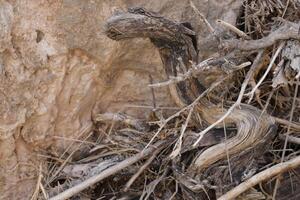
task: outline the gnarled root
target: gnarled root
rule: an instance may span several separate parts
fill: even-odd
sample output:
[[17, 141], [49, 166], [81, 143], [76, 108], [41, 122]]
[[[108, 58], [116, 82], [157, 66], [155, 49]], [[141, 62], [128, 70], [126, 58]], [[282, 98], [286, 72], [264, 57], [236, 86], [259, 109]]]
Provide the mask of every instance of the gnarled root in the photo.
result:
[[[259, 110], [252, 106], [246, 105], [242, 105], [241, 108], [235, 108], [232, 112], [226, 119], [226, 123], [234, 123], [237, 129], [237, 134], [233, 137], [222, 143], [213, 146], [209, 148], [200, 154], [195, 160], [193, 165], [197, 170], [198, 172], [204, 169], [209, 167], [216, 162], [225, 158], [227, 153], [231, 156], [236, 156], [256, 147], [257, 145], [265, 143], [268, 138], [270, 138], [270, 133], [276, 130], [275, 122], [272, 117], [267, 114], [262, 114]], [[208, 109], [204, 111], [217, 120], [224, 115], [224, 111], [221, 109]]]
[[[106, 26], [106, 32], [107, 36], [115, 40], [139, 37], [148, 37], [158, 49], [163, 62], [166, 73], [169, 77], [175, 77], [186, 72], [193, 67], [190, 61], [196, 62], [196, 51], [194, 31], [178, 23], [173, 22], [160, 16], [155, 13], [149, 12], [141, 8], [131, 9], [126, 13], [116, 15], [109, 19]], [[228, 156], [235, 158], [242, 154], [248, 153], [252, 151], [258, 146], [262, 146], [270, 136], [274, 126], [274, 120], [268, 114], [264, 113], [252, 106], [248, 105], [237, 105], [223, 122], [236, 125], [238, 131], [236, 135], [224, 142], [211, 147], [207, 149], [199, 155], [189, 169], [189, 171], [203, 171], [212, 167], [218, 162], [226, 161]], [[175, 83], [177, 99], [180, 99], [182, 105], [187, 105], [193, 102], [205, 89], [201, 84], [201, 80], [196, 77], [191, 76], [183, 81]], [[209, 123], [213, 123], [221, 118], [225, 114], [224, 110], [204, 99], [199, 101], [199, 105], [196, 110], [201, 114], [203, 119]], [[242, 164], [248, 163], [251, 158], [246, 157], [247, 162]], [[229, 44], [241, 47], [232, 42]]]

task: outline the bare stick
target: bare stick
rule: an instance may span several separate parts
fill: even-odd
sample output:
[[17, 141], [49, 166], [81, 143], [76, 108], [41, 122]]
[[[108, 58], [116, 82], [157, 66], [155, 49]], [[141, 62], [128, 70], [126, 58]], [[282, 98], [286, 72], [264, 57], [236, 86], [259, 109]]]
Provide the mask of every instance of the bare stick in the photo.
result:
[[[202, 72], [205, 67], [209, 65], [209, 61], [213, 60], [211, 59], [213, 58], [208, 58], [200, 63], [196, 66], [191, 68], [186, 72], [183, 74], [178, 74], [176, 77], [172, 76], [169, 77], [169, 80], [163, 82], [157, 83], [152, 83], [147, 86], [152, 87], [161, 87], [166, 86], [180, 82], [185, 80]], [[179, 62], [180, 61], [181, 65], [184, 65], [182, 62], [182, 58], [178, 58]], [[184, 70], [185, 66], [183, 68]]]
[[152, 88], [154, 88], [166, 86], [176, 83], [186, 80], [189, 76], [189, 74], [187, 73], [185, 74], [183, 74], [176, 77], [170, 77], [169, 80], [163, 82], [150, 84], [148, 86]]
[[157, 149], [149, 159], [145, 162], [143, 166], [141, 166], [139, 170], [134, 174], [126, 184], [124, 190], [124, 192], [127, 192], [130, 187], [133, 183], [140, 175], [151, 163], [156, 157], [158, 153], [159, 153], [161, 149]]
[[[294, 112], [296, 105], [296, 100], [298, 93], [299, 86], [297, 83], [295, 86], [295, 90], [292, 106], [290, 113], [289, 124], [287, 129], [287, 133], [285, 134], [289, 135], [290, 133], [290, 125], [293, 118]], [[281, 162], [283, 162], [284, 161], [285, 153], [287, 146], [287, 137], [284, 144], [284, 147], [282, 155]]]
[[226, 76], [226, 77], [217, 82], [213, 83], [213, 85], [209, 88], [207, 89], [200, 95], [189, 105], [183, 108], [165, 120], [164, 120], [162, 125], [160, 125], [160, 127], [156, 132], [149, 142], [146, 146], [145, 149], [151, 144], [166, 125], [167, 123], [175, 117], [179, 116], [180, 114], [181, 113], [193, 106], [195, 106], [199, 101], [202, 98], [219, 85], [230, 76]]
[[38, 195], [40, 190], [40, 186], [42, 179], [42, 167], [40, 164], [39, 169], [39, 175], [37, 181], [36, 188], [31, 198], [31, 200], [35, 200], [38, 199]]
[[216, 22], [225, 28], [226, 28], [235, 33], [240, 37], [249, 39], [249, 36], [245, 33], [234, 26], [222, 20], [218, 19]]
[[265, 48], [271, 46], [280, 40], [295, 39], [300, 40], [300, 34], [298, 33], [299, 27], [299, 25], [295, 23], [289, 22], [285, 22], [286, 24], [279, 28], [275, 31], [271, 33], [267, 36], [257, 40], [248, 40], [240, 41], [239, 39], [235, 39], [227, 40], [223, 41], [227, 49], [238, 49], [242, 50], [247, 51], [255, 50]]
[[[199, 74], [200, 74], [204, 71], [205, 71], [210, 67], [209, 65], [209, 61], [213, 60], [210, 58], [208, 59], [203, 61], [194, 67], [189, 69], [186, 73], [177, 75], [176, 77], [169, 77], [169, 80], [163, 82], [150, 84], [148, 86], [153, 88], [160, 87], [168, 86], [172, 84], [177, 84], [175, 83], [181, 82], [189, 78], [194, 76], [195, 77]], [[231, 70], [231, 72], [239, 70], [251, 65], [251, 62], [245, 62], [237, 66], [233, 66], [230, 70]]]
[[256, 85], [247, 95], [251, 96], [250, 97], [248, 103], [250, 103], [252, 99], [255, 92], [262, 83], [267, 76], [273, 65], [275, 61], [285, 44], [285, 42], [281, 42], [273, 57], [272, 58], [272, 59], [269, 64], [269, 65], [266, 70], [264, 74], [257, 84]]
[[295, 122], [291, 122], [287, 120], [275, 117], [273, 117], [276, 122], [284, 125], [290, 126], [290, 127], [295, 129], [300, 130], [300, 124]]
[[277, 175], [300, 166], [300, 156], [298, 156], [290, 160], [273, 166], [251, 177], [251, 178], [237, 186], [225, 194], [218, 198], [218, 200], [224, 200], [237, 199], [235, 198], [252, 187], [263, 181], [267, 180]]
[[288, 142], [300, 145], [300, 138], [284, 134], [280, 134], [279, 137], [279, 139], [284, 141], [287, 140], [287, 142]]
[[195, 143], [194, 142], [193, 147], [196, 147], [197, 145], [201, 140], [205, 134], [228, 117], [235, 108], [240, 105], [241, 102], [246, 88], [250, 79], [252, 76], [255, 70], [261, 61], [261, 60], [263, 56], [263, 51], [260, 51], [257, 56], [251, 68], [248, 72], [244, 81], [241, 87], [241, 89], [237, 100], [227, 111], [224, 115], [215, 122], [209, 126], [204, 130], [199, 133], [199, 137]]
[[211, 25], [199, 10], [197, 9], [192, 1], [190, 1], [190, 5], [195, 12], [199, 15], [201, 19], [206, 25], [211, 33], [214, 33], [214, 29]]
[[181, 151], [182, 143], [183, 136], [187, 127], [193, 111], [194, 110], [194, 106], [193, 105], [190, 109], [187, 117], [184, 124], [182, 125], [181, 132], [179, 138], [176, 143], [174, 148], [171, 154], [170, 153], [170, 158], [172, 159], [179, 155], [180, 151]]
[[48, 193], [47, 195], [45, 188], [44, 190], [44, 187], [40, 181], [40, 188], [44, 197], [44, 199], [49, 199]]
[[[208, 132], [223, 121], [225, 120], [240, 103], [238, 101], [234, 103], [227, 111], [224, 115], [215, 122], [213, 123], [205, 129], [199, 133], [199, 136], [197, 140], [193, 145], [193, 147], [196, 147], [198, 144], [202, 139], [207, 132]], [[242, 93], [241, 97], [243, 95]]]
[[[230, 157], [228, 149], [228, 147], [227, 142], [228, 144], [227, 138], [228, 140], [226, 128], [225, 121], [223, 121], [223, 127], [224, 133], [225, 139], [224, 137], [225, 141], [225, 146], [227, 159], [229, 172], [230, 176], [231, 183], [233, 183], [233, 179], [232, 172], [231, 168]], [[223, 108], [223, 101], [222, 103], [222, 110]]]
[[[289, 122], [291, 122], [292, 121], [295, 108], [297, 95], [298, 95], [298, 86], [300, 85], [296, 84], [295, 86], [295, 90], [294, 95], [292, 107], [290, 114]], [[288, 140], [288, 136], [290, 133], [290, 124], [287, 129], [287, 134], [286, 132], [287, 137], [285, 139], [282, 155], [281, 160], [281, 164], [284, 160], [286, 151]], [[275, 199], [277, 191], [277, 189], [279, 184], [279, 180], [277, 177], [276, 181], [275, 186], [273, 193], [273, 199]]]
[[153, 151], [154, 150], [166, 143], [166, 141], [161, 141], [156, 144], [129, 158], [113, 166], [90, 178], [71, 188], [70, 188], [63, 192], [55, 196], [50, 198], [49, 200], [64, 200], [69, 198], [75, 195], [91, 186], [104, 179], [124, 169], [137, 162], [145, 157], [150, 155]]

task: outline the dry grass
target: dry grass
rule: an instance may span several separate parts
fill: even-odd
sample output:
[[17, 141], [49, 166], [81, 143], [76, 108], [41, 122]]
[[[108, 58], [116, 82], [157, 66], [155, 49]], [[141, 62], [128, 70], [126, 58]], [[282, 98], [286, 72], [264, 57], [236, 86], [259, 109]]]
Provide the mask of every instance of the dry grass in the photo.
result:
[[[293, 71], [289, 65], [292, 62], [282, 55], [287, 49], [286, 41], [291, 38], [284, 38], [284, 42], [275, 40], [270, 46], [264, 46], [253, 53], [252, 50], [246, 53], [252, 66], [237, 67], [221, 79], [217, 81], [191, 104], [172, 114], [163, 108], [155, 107], [151, 108], [149, 117], [144, 119], [136, 119], [122, 113], [107, 113], [99, 114], [95, 120], [94, 131], [88, 130], [84, 132], [86, 137], [82, 140], [80, 136], [74, 140], [71, 146], [73, 150], [54, 159], [50, 158], [47, 171], [41, 171], [34, 194], [32, 199], [43, 199], [50, 195], [52, 200], [63, 199], [76, 195], [81, 198], [92, 199], [131, 199], [141, 197], [141, 199], [191, 199], [202, 198], [213, 199], [224, 194], [220, 199], [233, 199], [244, 192], [249, 196], [253, 195], [252, 199], [273, 197], [283, 195], [283, 190], [292, 188], [288, 185], [280, 185], [280, 175], [290, 170], [291, 176], [286, 178], [292, 181], [291, 185], [299, 187], [299, 162], [300, 104], [298, 87], [299, 83], [298, 71]], [[227, 151], [226, 160], [222, 160], [212, 164], [210, 168], [201, 176], [197, 176], [197, 171], [189, 168], [193, 162], [197, 162], [197, 156], [209, 147], [224, 141], [224, 132], [219, 125], [223, 123], [233, 110], [245, 104], [251, 105], [272, 116], [278, 126], [277, 132], [268, 143], [269, 147], [253, 165], [249, 164], [248, 169], [242, 169], [244, 178], [238, 177], [232, 177], [232, 172], [241, 166], [237, 157], [231, 157]], [[300, 6], [297, 1], [291, 0], [282, 1], [278, 0], [245, 0], [239, 26], [240, 30], [220, 21], [221, 25], [245, 39], [264, 39], [278, 28], [299, 20]], [[218, 99], [226, 106], [231, 108], [216, 122], [209, 126], [201, 118], [195, 109], [200, 99], [205, 97]], [[149, 83], [155, 93], [155, 87], [161, 87], [179, 82], [196, 75], [202, 70], [210, 70], [210, 60], [206, 60], [186, 73], [162, 83]], [[222, 93], [216, 92], [226, 79], [235, 77], [233, 86], [228, 86], [228, 91]], [[227, 139], [236, 133], [234, 127], [224, 127]], [[222, 183], [222, 187], [215, 180], [219, 176], [227, 176]], [[206, 21], [210, 31], [214, 34], [215, 29]], [[299, 195], [299, 189], [293, 188], [295, 194]], [[239, 178], [245, 183], [233, 182]], [[73, 157], [75, 152], [82, 156]], [[254, 157], [254, 154], [240, 155]], [[60, 138], [68, 140], [71, 138]], [[217, 177], [212, 178], [213, 174]]]

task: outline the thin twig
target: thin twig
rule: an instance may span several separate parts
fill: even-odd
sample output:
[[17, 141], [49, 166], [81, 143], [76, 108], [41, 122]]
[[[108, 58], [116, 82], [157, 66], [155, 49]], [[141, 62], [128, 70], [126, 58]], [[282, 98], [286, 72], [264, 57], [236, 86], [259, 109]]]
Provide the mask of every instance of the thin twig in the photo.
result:
[[279, 54], [283, 48], [285, 44], [285, 42], [281, 42], [270, 62], [269, 65], [266, 70], [262, 77], [253, 89], [247, 94], [245, 95], [250, 96], [248, 102], [249, 103], [250, 103], [252, 99], [255, 92], [259, 86], [260, 86], [267, 76], [269, 72], [273, 66], [274, 63]]
[[182, 126], [180, 135], [177, 141], [171, 154], [170, 153], [170, 158], [172, 159], [179, 155], [180, 151], [181, 151], [182, 143], [183, 136], [187, 127], [193, 111], [194, 110], [194, 106], [193, 105], [190, 109], [187, 117], [184, 124]]
[[162, 175], [158, 177], [154, 180], [148, 184], [146, 185], [145, 186], [144, 190], [140, 197], [140, 200], [145, 200], [149, 199], [150, 196], [154, 191], [156, 187], [166, 176], [169, 170], [167, 169], [169, 168], [165, 169]]
[[279, 28], [275, 31], [272, 32], [267, 36], [257, 40], [244, 40], [242, 41], [238, 39], [234, 39], [226, 40], [223, 41], [223, 45], [228, 49], [237, 49], [245, 51], [249, 51], [261, 49], [269, 47], [276, 43], [277, 41], [284, 40], [293, 39], [300, 40], [300, 34], [298, 33], [299, 27], [299, 25], [295, 23], [290, 22], [286, 22], [286, 24]]
[[[233, 183], [233, 179], [232, 172], [231, 168], [230, 157], [228, 149], [228, 147], [227, 142], [228, 144], [227, 138], [228, 140], [226, 128], [225, 121], [223, 121], [223, 127], [224, 133], [225, 139], [224, 137], [225, 141], [225, 143], [224, 141], [225, 145], [226, 153], [228, 165], [229, 175], [230, 173], [230, 179], [231, 183]], [[222, 110], [223, 108], [223, 101], [222, 103]]]
[[256, 58], [247, 74], [245, 79], [241, 87], [241, 89], [237, 100], [227, 111], [224, 115], [215, 122], [213, 123], [204, 130], [199, 133], [199, 137], [195, 143], [194, 142], [193, 147], [196, 147], [199, 142], [200, 142], [204, 135], [217, 125], [224, 121], [231, 113], [237, 106], [239, 106], [242, 100], [244, 93], [249, 81], [253, 74], [256, 68], [262, 60], [264, 51], [262, 50], [261, 50], [256, 57]]
[[[152, 96], [153, 108], [153, 110], [156, 110], [157, 106], [156, 104], [156, 100], [154, 88], [150, 88]], [[149, 78], [150, 84], [153, 84], [153, 79], [151, 75], [152, 74], [149, 74]]]
[[220, 19], [219, 18], [216, 22], [225, 28], [226, 28], [235, 33], [240, 37], [243, 38], [250, 39], [250, 37], [245, 33], [234, 26]]
[[279, 137], [279, 139], [285, 141], [286, 140], [291, 143], [300, 145], [300, 138], [284, 134], [280, 134]]
[[48, 193], [47, 195], [45, 188], [44, 190], [44, 187], [40, 181], [40, 188], [44, 197], [44, 199], [49, 199]]
[[235, 198], [252, 187], [263, 181], [267, 180], [279, 174], [281, 174], [285, 172], [294, 168], [299, 167], [300, 163], [300, 156], [298, 156], [290, 160], [273, 166], [253, 176], [249, 179], [234, 188], [225, 194], [218, 198], [218, 200], [226, 200], [237, 199]]
[[[148, 86], [153, 88], [166, 86], [180, 82], [181, 82], [193, 76], [197, 76], [197, 74], [200, 74], [203, 70], [204, 69], [209, 65], [208, 61], [212, 60], [212, 58], [208, 58], [200, 63], [196, 66], [191, 68], [183, 74], [179, 74], [175, 77], [173, 76], [169, 77], [169, 80], [163, 82], [157, 83], [152, 83], [148, 85]], [[185, 65], [182, 62], [182, 58], [178, 58], [179, 62], [181, 59], [181, 65]], [[184, 69], [187, 67], [185, 66], [181, 67]]]
[[211, 87], [207, 89], [200, 95], [189, 105], [183, 108], [165, 120], [164, 120], [162, 125], [160, 125], [160, 127], [157, 131], [153, 136], [149, 142], [146, 146], [145, 149], [151, 144], [162, 130], [167, 124], [169, 121], [178, 116], [183, 112], [191, 107], [196, 105], [199, 101], [202, 98], [215, 88], [218, 86], [230, 76], [226, 76], [225, 78], [221, 79], [221, 80], [216, 82], [211, 85]]
[[295, 122], [291, 122], [287, 120], [276, 117], [273, 117], [273, 118], [277, 123], [282, 124], [288, 126], [290, 126], [290, 128], [294, 128], [295, 129], [300, 130], [300, 124]]
[[175, 191], [172, 195], [168, 200], [172, 200], [174, 198], [178, 192], [178, 183], [175, 179]]
[[192, 1], [190, 0], [189, 3], [190, 1], [190, 5], [194, 11], [195, 12], [200, 16], [201, 20], [205, 23], [208, 28], [211, 34], [212, 32], [214, 35], [215, 30], [214, 29], [211, 25], [203, 15], [196, 7]]
[[160, 147], [164, 144], [166, 144], [166, 141], [161, 141], [156, 144], [150, 147], [131, 157], [126, 159], [115, 165], [90, 178], [84, 181], [73, 187], [68, 189], [61, 193], [55, 196], [50, 198], [49, 200], [64, 200], [69, 198], [75, 195], [91, 186], [104, 179], [128, 167], [142, 159], [148, 156], [156, 149]]
[[275, 91], [274, 87], [268, 96], [265, 106], [264, 106], [262, 111], [261, 114], [262, 115], [266, 112], [271, 99]]
[[286, 12], [290, 2], [290, 0], [287, 0], [287, 2], [284, 10], [281, 17], [284, 18], [284, 16]]
[[139, 169], [130, 179], [126, 184], [124, 190], [124, 192], [127, 192], [128, 191], [130, 187], [133, 183], [140, 175], [151, 163], [156, 157], [157, 155], [161, 150], [162, 149], [159, 149], [155, 150], [153, 154]]
[[[179, 74], [175, 77], [173, 76], [169, 77], [169, 80], [163, 82], [150, 84], [149, 83], [148, 87], [154, 88], [167, 86], [181, 82], [191, 77], [197, 77], [197, 75], [203, 73], [203, 71], [206, 71], [209, 67], [210, 62], [208, 62], [213, 60], [210, 58], [209, 58], [205, 60], [191, 68], [185, 73], [183, 74]], [[245, 62], [237, 66], [233, 66], [230, 68], [230, 72], [233, 73], [233, 72], [244, 68], [251, 65], [251, 62], [247, 61], [249, 62]]]
[[36, 188], [31, 198], [31, 200], [36, 200], [38, 199], [38, 195], [40, 190], [40, 186], [42, 179], [42, 167], [40, 164], [39, 169], [39, 175], [37, 181]]
[[[287, 129], [287, 134], [286, 132], [287, 137], [285, 139], [282, 155], [281, 160], [281, 164], [284, 160], [287, 146], [288, 141], [288, 137], [290, 133], [290, 125], [293, 118], [294, 111], [296, 103], [296, 99], [298, 94], [298, 86], [300, 85], [296, 84], [295, 86], [295, 90], [294, 95], [293, 102], [290, 114], [289, 122], [290, 122]], [[273, 199], [275, 199], [277, 191], [277, 190], [279, 183], [279, 178], [276, 179], [274, 190], [273, 193]]]

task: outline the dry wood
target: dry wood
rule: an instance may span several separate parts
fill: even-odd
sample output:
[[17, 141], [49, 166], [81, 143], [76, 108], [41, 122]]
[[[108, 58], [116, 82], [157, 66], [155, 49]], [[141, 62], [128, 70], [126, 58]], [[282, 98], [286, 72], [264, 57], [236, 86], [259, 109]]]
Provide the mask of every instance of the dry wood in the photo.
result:
[[288, 161], [281, 163], [280, 163], [265, 170], [253, 176], [249, 179], [231, 190], [224, 195], [217, 199], [220, 200], [229, 200], [234, 199], [247, 190], [263, 181], [267, 180], [277, 175], [300, 166], [300, 156], [297, 157], [292, 159]]
[[[107, 36], [115, 40], [119, 40], [127, 38], [142, 37], [149, 37], [153, 43], [159, 50], [166, 72], [169, 77], [176, 77], [178, 74], [187, 72], [192, 66], [190, 61], [196, 62], [196, 50], [192, 42], [193, 36], [182, 25], [171, 21], [162, 17], [155, 13], [149, 12], [141, 8], [132, 9], [128, 12], [111, 17], [107, 22], [106, 31]], [[261, 114], [259, 110], [249, 105], [242, 105], [240, 109], [236, 109], [234, 105], [228, 112], [216, 107], [207, 100], [202, 98], [197, 106], [197, 110], [202, 116], [204, 120], [212, 124], [211, 128], [226, 118], [225, 123], [232, 123], [236, 125], [238, 129], [237, 135], [226, 142], [229, 155], [233, 155], [239, 153], [245, 149], [250, 149], [263, 142], [272, 131], [271, 130], [274, 123], [273, 119], [267, 114]], [[180, 99], [182, 105], [189, 105], [199, 96], [201, 96], [205, 89], [197, 78], [192, 77], [176, 84], [176, 99]], [[197, 160], [195, 167], [200, 171], [206, 168], [219, 160], [227, 158], [225, 143], [222, 143], [209, 148], [202, 153]], [[151, 143], [156, 136], [162, 129], [162, 126], [157, 132], [150, 142]], [[182, 58], [183, 66], [178, 59], [178, 57]], [[155, 32], [151, 31], [154, 28]]]
[[124, 190], [124, 192], [127, 192], [128, 191], [130, 187], [134, 182], [141, 174], [151, 163], [156, 157], [160, 151], [160, 149], [158, 149], [154, 151], [152, 156], [143, 164], [140, 168], [129, 180], [125, 185]]
[[259, 81], [251, 91], [251, 92], [246, 95], [250, 96], [248, 103], [250, 103], [252, 99], [254, 94], [255, 94], [255, 92], [265, 79], [268, 74], [270, 71], [276, 59], [283, 48], [285, 44], [284, 42], [281, 42], [273, 57], [272, 58], [270, 63], [262, 77]]
[[260, 49], [264, 48], [269, 47], [277, 42], [277, 41], [291, 39], [295, 39], [300, 40], [300, 36], [299, 31], [300, 26], [297, 24], [290, 22], [285, 22], [285, 24], [277, 29], [277, 30], [272, 32], [267, 36], [263, 38], [256, 40], [240, 40], [236, 39], [228, 40], [224, 41], [224, 46], [228, 49], [236, 49], [236, 48], [244, 51], [248, 51]]
[[279, 136], [279, 140], [280, 139], [284, 141], [287, 140], [287, 142], [288, 142], [300, 145], [300, 138], [288, 135], [286, 135], [280, 134]]
[[218, 19], [217, 22], [217, 23], [233, 32], [237, 34], [239, 37], [249, 39], [249, 36], [246, 36], [248, 35], [234, 26], [222, 20]]
[[148, 156], [156, 149], [161, 147], [167, 141], [160, 141], [154, 145], [135, 155], [103, 171], [101, 173], [94, 176], [71, 188], [70, 188], [63, 192], [55, 196], [50, 198], [49, 200], [63, 200], [71, 197], [77, 194], [100, 181], [114, 174], [131, 165]]
[[[209, 72], [218, 69], [210, 66], [209, 62], [215, 62], [218, 67], [222, 70], [221, 65], [228, 61], [224, 56], [223, 61], [218, 63], [217, 59], [209, 59], [198, 65], [194, 64], [197, 60], [196, 54], [198, 49], [195, 42], [194, 32], [187, 26], [171, 21], [155, 13], [147, 11], [142, 8], [136, 8], [124, 13], [119, 13], [108, 20], [106, 26], [106, 32], [107, 36], [114, 40], [119, 40], [139, 37], [150, 38], [150, 40], [159, 51], [166, 74], [169, 80], [165, 82], [149, 85], [153, 87], [169, 86], [172, 92], [171, 93], [176, 103], [183, 108], [178, 112], [165, 120], [162, 120], [160, 126], [150, 141], [147, 146], [151, 144], [170, 121], [186, 110], [190, 109], [186, 123], [182, 125], [182, 130], [180, 133], [178, 142], [175, 146], [171, 155], [174, 159], [180, 152], [182, 139], [193, 108], [195, 115], [201, 115], [199, 116], [210, 125], [199, 134], [199, 138], [192, 147], [197, 149], [197, 145], [206, 132], [220, 125], [222, 122], [230, 126], [234, 125], [237, 129], [236, 135], [219, 144], [213, 146], [201, 151], [187, 169], [187, 174], [199, 175], [207, 173], [213, 169], [218, 170], [218, 165], [223, 164], [226, 159], [230, 157], [235, 162], [239, 164], [233, 168], [249, 167], [245, 165], [263, 154], [275, 132], [276, 131], [275, 119], [267, 113], [267, 108], [262, 111], [253, 106], [242, 104], [243, 100], [244, 94], [250, 81], [255, 83], [256, 73], [262, 66], [266, 66], [264, 58], [269, 52], [269, 47], [279, 41], [279, 46], [262, 77], [257, 84], [252, 84], [252, 90], [250, 93], [250, 102], [253, 95], [257, 93], [258, 87], [263, 91], [265, 81], [268, 75], [285, 45], [285, 40], [290, 39], [300, 39], [298, 32], [299, 25], [291, 22], [284, 22], [277, 30], [272, 32], [267, 36], [257, 40], [248, 40], [227, 38], [223, 40], [219, 37], [211, 42], [220, 44], [232, 53], [226, 56], [232, 55], [236, 52], [241, 53], [253, 58], [253, 52], [259, 52], [254, 62], [250, 68], [246, 76], [238, 95], [233, 98], [237, 98], [236, 102], [230, 107], [226, 103], [228, 110], [221, 108], [217, 100], [211, 101], [206, 96], [207, 92], [200, 79], [203, 70], [209, 77]], [[241, 36], [246, 37], [243, 33], [225, 23], [221, 23]], [[211, 27], [209, 23], [206, 23], [211, 33], [210, 38], [216, 37], [215, 30]], [[237, 169], [233, 169], [232, 176], [239, 175]], [[257, 103], [260, 103], [262, 108], [264, 107], [261, 100], [258, 95]], [[291, 124], [291, 119], [288, 127], [296, 127], [298, 124]], [[192, 8], [199, 14], [195, 6], [191, 4]], [[234, 60], [239, 60], [235, 57], [228, 57]], [[232, 68], [229, 73], [236, 71]], [[205, 18], [200, 14], [205, 23]], [[281, 120], [276, 120], [278, 122], [284, 122]], [[225, 70], [221, 73], [226, 74]]]
[[189, 3], [190, 1], [190, 5], [194, 11], [195, 12], [200, 16], [201, 20], [205, 23], [208, 28], [208, 29], [210, 32], [210, 33], [214, 34], [215, 30], [214, 29], [204, 16], [196, 7], [192, 1], [190, 0]]
[[[261, 60], [263, 57], [263, 51], [260, 51], [256, 58], [243, 83], [237, 100], [225, 113], [226, 114], [221, 114], [222, 111], [218, 110], [211, 114], [222, 117], [217, 119], [217, 121], [213, 123], [206, 129], [199, 133], [200, 136], [194, 145], [196, 145], [208, 131], [225, 120], [225, 119], [234, 121], [238, 129], [238, 132], [236, 136], [230, 139], [225, 143], [218, 144], [204, 151], [195, 161], [195, 165], [198, 170], [205, 168], [214, 163], [225, 156], [228, 148], [229, 155], [232, 155], [238, 153], [243, 149], [246, 149], [259, 143], [269, 134], [274, 130], [269, 130], [274, 122], [268, 115], [261, 115], [260, 111], [252, 108], [245, 105], [240, 105], [247, 85], [255, 70], [260, 64]], [[242, 109], [238, 109], [239, 106]]]

